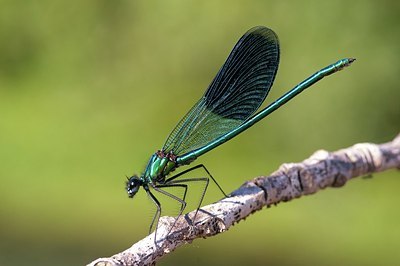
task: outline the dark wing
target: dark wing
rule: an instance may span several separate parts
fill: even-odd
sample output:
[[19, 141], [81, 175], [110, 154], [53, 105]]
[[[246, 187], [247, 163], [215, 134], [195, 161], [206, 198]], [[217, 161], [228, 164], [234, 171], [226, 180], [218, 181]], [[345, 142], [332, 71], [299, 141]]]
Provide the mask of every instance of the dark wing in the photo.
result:
[[270, 29], [260, 26], [251, 29], [242, 36], [231, 52], [228, 58], [202, 97], [178, 124], [169, 136], [163, 148], [165, 152], [172, 152], [178, 156], [199, 148], [206, 145], [240, 125], [253, 114], [254, 114], [266, 97], [273, 83], [278, 68], [279, 60], [279, 43], [277, 35]]

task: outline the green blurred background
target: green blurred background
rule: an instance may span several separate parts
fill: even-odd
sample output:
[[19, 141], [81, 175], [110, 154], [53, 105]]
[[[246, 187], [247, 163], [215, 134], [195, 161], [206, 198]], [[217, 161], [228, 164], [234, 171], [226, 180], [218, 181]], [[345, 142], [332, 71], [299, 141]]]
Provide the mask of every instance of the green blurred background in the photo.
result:
[[[336, 150], [361, 142], [388, 142], [400, 131], [400, 47], [400, 3], [394, 1], [116, 1], [29, 1], [1, 0], [0, 16], [0, 265], [83, 265], [98, 257], [108, 256], [125, 249], [146, 235], [153, 210], [143, 191], [130, 201], [124, 189], [125, 175], [141, 172], [150, 155], [159, 148], [178, 121], [203, 93], [236, 42], [246, 30], [256, 25], [266, 25], [278, 33], [281, 43], [281, 64], [267, 104], [317, 70], [344, 57], [356, 57], [358, 61], [351, 67], [324, 80], [245, 133], [198, 160], [206, 165], [226, 191], [230, 192], [247, 180], [259, 175], [266, 175], [277, 169], [281, 163], [301, 161], [318, 149]], [[217, 237], [197, 241], [174, 252], [161, 261], [160, 265], [267, 265], [398, 265], [400, 261], [400, 185], [399, 172], [393, 171], [374, 175], [372, 179], [356, 179], [339, 189], [331, 189], [259, 212]], [[217, 200], [221, 195], [209, 192], [208, 202]]]

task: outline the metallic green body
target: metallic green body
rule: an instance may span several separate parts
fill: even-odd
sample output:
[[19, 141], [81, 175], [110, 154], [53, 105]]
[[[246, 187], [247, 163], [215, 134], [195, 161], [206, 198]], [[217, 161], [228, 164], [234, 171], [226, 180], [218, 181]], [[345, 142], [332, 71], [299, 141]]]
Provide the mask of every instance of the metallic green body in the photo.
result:
[[174, 157], [173, 154], [164, 154], [162, 150], [154, 154], [153, 154], [149, 161], [145, 171], [141, 178], [141, 179], [147, 183], [152, 183], [155, 181], [163, 181], [167, 175], [181, 165], [186, 165], [191, 163], [198, 157], [224, 143], [247, 129], [276, 110], [304, 90], [323, 78], [336, 72], [351, 64], [356, 59], [348, 58], [339, 60], [335, 63], [328, 66], [315, 73], [282, 96], [261, 111], [251, 117], [235, 129], [222, 136], [202, 147], [180, 156]]

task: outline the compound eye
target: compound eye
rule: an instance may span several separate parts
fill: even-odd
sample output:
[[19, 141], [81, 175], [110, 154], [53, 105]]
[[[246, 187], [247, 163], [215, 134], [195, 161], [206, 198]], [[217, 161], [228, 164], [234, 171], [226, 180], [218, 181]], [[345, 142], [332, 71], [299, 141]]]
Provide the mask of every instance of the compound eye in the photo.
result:
[[141, 180], [136, 176], [131, 176], [127, 182], [126, 187], [128, 194], [128, 195], [131, 199], [138, 191], [141, 185]]

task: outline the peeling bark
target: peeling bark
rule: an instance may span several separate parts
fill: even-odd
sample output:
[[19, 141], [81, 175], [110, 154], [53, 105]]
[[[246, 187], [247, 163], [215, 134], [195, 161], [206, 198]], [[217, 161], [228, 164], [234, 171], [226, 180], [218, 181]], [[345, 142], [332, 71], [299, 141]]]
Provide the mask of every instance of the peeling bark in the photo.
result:
[[192, 222], [195, 210], [178, 218], [174, 228], [170, 232], [170, 227], [174, 224], [175, 218], [171, 217], [161, 217], [157, 234], [157, 247], [154, 241], [154, 232], [126, 250], [109, 258], [99, 258], [88, 265], [96, 266], [107, 265], [111, 266], [120, 265], [153, 265], [161, 258], [183, 244], [190, 243], [195, 239], [213, 236], [228, 230], [234, 224], [266, 206], [286, 202], [298, 197], [315, 193], [327, 187], [342, 187], [350, 178], [364, 176], [394, 168], [400, 169], [400, 134], [393, 141], [382, 144], [373, 144], [369, 143], [357, 144], [348, 148], [333, 152], [329, 152], [322, 150], [317, 151], [309, 158], [300, 163], [290, 163], [284, 164], [275, 172], [268, 176], [259, 177], [247, 182], [224, 199], [201, 208], [197, 215], [195, 223]]

